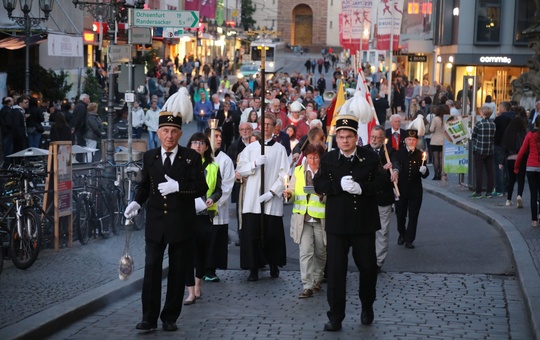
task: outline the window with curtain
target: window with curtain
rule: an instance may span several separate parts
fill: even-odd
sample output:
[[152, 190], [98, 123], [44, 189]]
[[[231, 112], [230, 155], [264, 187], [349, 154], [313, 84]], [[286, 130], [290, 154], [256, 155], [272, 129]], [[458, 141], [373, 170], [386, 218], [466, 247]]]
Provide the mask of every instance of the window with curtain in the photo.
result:
[[476, 5], [475, 44], [482, 45], [496, 45], [500, 44], [501, 14], [501, 0], [477, 0]]
[[515, 5], [514, 22], [514, 45], [518, 45], [525, 46], [528, 44], [528, 39], [521, 33], [526, 29], [532, 26], [534, 17], [534, 14], [536, 10], [535, 1], [533, 0], [522, 0], [520, 1], [516, 1]]

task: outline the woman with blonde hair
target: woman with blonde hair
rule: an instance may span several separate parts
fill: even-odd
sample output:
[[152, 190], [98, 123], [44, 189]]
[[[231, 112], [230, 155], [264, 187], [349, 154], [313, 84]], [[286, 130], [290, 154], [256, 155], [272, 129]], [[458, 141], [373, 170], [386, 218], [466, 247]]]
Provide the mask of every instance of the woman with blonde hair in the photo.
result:
[[[86, 147], [89, 148], [97, 149], [98, 141], [101, 139], [103, 130], [102, 120], [100, 118], [97, 112], [98, 104], [94, 102], [88, 104], [87, 108], [86, 125], [85, 123], [86, 128], [84, 136], [86, 143]], [[86, 162], [92, 162], [93, 152], [88, 152]]]

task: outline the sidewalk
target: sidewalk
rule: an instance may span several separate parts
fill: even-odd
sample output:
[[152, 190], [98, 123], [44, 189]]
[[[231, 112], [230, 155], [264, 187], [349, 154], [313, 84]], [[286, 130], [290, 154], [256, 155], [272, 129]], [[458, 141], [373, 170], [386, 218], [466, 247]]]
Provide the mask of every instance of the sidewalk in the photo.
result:
[[[431, 176], [423, 181], [424, 190], [437, 196], [462, 209], [478, 216], [494, 226], [504, 235], [511, 252], [516, 270], [516, 278], [522, 291], [527, 308], [532, 329], [537, 339], [540, 339], [540, 227], [531, 228], [530, 203], [530, 195], [527, 182], [525, 186], [523, 197], [524, 208], [520, 209], [516, 208], [517, 182], [515, 187], [512, 206], [505, 206], [506, 196], [498, 197], [477, 199], [469, 197], [473, 192], [459, 182], [457, 174], [450, 174], [445, 182], [431, 180]], [[465, 174], [465, 185], [468, 179]]]

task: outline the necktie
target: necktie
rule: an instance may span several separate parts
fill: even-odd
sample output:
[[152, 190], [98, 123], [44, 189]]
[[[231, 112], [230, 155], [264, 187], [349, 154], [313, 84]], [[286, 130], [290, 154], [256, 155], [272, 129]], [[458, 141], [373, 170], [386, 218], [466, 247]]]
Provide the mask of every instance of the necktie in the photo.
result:
[[395, 142], [395, 149], [398, 150], [399, 148], [399, 134], [398, 132], [394, 132], [393, 134]]
[[172, 166], [170, 156], [173, 153], [171, 152], [165, 152], [166, 158], [165, 156], [164, 165], [164, 170], [165, 174], [169, 174]]

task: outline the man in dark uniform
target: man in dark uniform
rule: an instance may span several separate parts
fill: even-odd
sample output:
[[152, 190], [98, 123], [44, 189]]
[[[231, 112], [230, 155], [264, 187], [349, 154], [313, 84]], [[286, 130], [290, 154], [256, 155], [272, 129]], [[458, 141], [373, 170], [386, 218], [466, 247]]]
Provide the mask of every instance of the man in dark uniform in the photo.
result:
[[[418, 130], [407, 130], [406, 133], [405, 143], [406, 147], [395, 152], [392, 160], [394, 171], [399, 174], [398, 186], [400, 194], [400, 199], [396, 203], [396, 211], [399, 236], [398, 241], [398, 245], [405, 244], [405, 248], [414, 249], [413, 243], [415, 239], [419, 213], [421, 208], [423, 194], [422, 179], [429, 177], [429, 171], [425, 164], [425, 157], [421, 151], [416, 148], [418, 140]], [[407, 224], [407, 214], [410, 216]]]
[[374, 151], [378, 154], [381, 165], [381, 175], [385, 177], [388, 181], [377, 193], [376, 197], [381, 225], [381, 229], [376, 232], [376, 250], [378, 271], [380, 272], [388, 252], [390, 221], [392, 210], [392, 205], [395, 201], [394, 189], [391, 180], [392, 165], [390, 158], [395, 151], [393, 148], [387, 146], [388, 158], [386, 158], [385, 147], [385, 131], [382, 126], [377, 125], [372, 128], [370, 136], [370, 143], [364, 147]]
[[360, 273], [360, 284], [359, 295], [362, 305], [361, 322], [364, 326], [371, 324], [374, 318], [373, 305], [376, 296], [377, 266], [375, 248], [375, 232], [380, 229], [380, 223], [376, 195], [386, 181], [381, 175], [380, 161], [374, 152], [356, 145], [358, 120], [355, 116], [342, 115], [336, 119], [336, 138], [338, 149], [327, 152], [321, 159], [320, 169], [314, 177], [314, 186], [316, 193], [326, 195], [327, 270], [328, 283], [327, 298], [330, 308], [327, 314], [329, 321], [324, 327], [324, 331], [340, 331], [345, 316], [347, 268], [349, 249], [353, 248], [352, 254]]
[[[194, 198], [206, 195], [207, 187], [200, 155], [193, 150], [177, 145], [182, 134], [181, 127], [182, 119], [180, 115], [175, 116], [170, 112], [161, 112], [159, 118], [158, 136], [161, 142], [161, 147], [145, 152], [143, 159], [142, 179], [134, 200], [126, 209], [124, 214], [128, 219], [136, 216], [142, 204], [147, 203], [145, 238], [145, 269], [142, 292], [143, 321], [136, 325], [136, 329], [148, 330], [157, 328], [158, 316], [162, 321], [164, 331], [177, 331], [176, 322], [181, 312], [185, 282], [192, 257], [192, 240], [194, 232], [196, 216]], [[165, 249], [168, 245], [169, 269], [165, 304], [160, 315], [161, 299], [162, 264]]]

